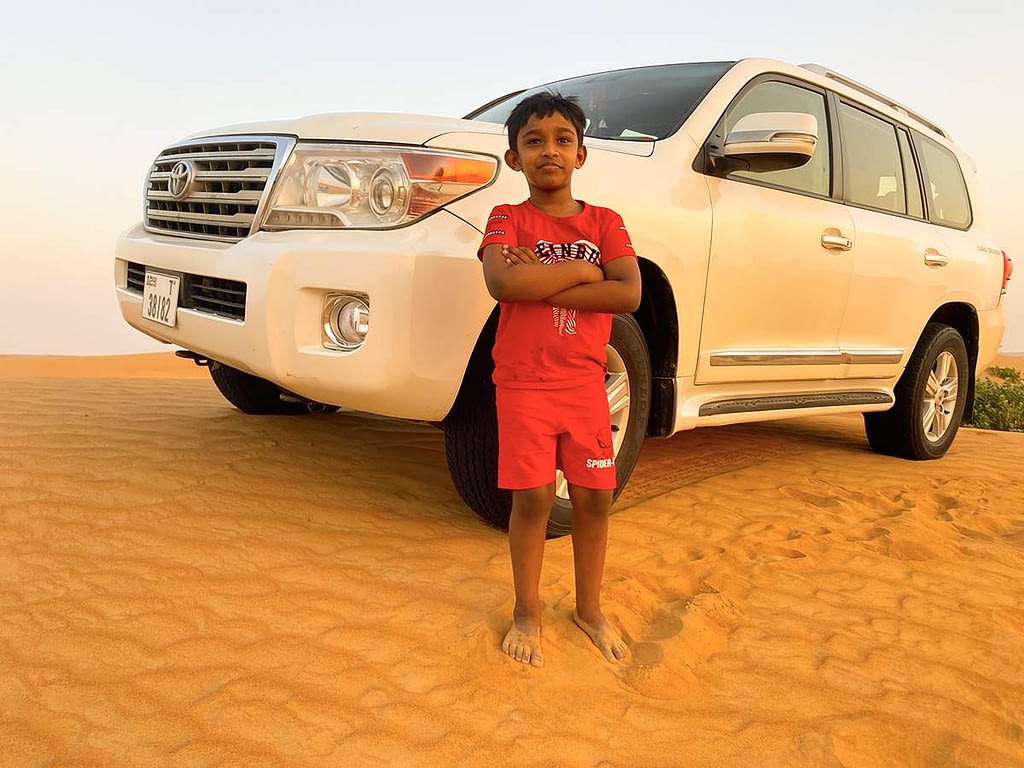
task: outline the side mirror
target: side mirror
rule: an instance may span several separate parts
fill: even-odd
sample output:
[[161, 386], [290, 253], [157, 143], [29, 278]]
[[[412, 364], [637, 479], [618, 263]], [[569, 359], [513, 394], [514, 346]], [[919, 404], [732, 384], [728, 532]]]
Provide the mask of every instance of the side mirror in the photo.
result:
[[719, 155], [721, 163], [727, 171], [740, 170], [762, 172], [794, 168], [805, 164], [813, 156], [817, 142], [818, 130], [816, 117], [810, 114], [786, 112], [766, 112], [747, 115], [739, 119], [727, 136]]

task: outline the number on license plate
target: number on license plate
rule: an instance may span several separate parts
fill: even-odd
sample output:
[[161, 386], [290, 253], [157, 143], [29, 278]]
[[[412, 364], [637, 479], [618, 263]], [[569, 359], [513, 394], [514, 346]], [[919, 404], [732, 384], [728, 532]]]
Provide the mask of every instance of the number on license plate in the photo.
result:
[[181, 277], [157, 272], [147, 271], [145, 275], [142, 310], [142, 317], [172, 327], [176, 325], [176, 313]]

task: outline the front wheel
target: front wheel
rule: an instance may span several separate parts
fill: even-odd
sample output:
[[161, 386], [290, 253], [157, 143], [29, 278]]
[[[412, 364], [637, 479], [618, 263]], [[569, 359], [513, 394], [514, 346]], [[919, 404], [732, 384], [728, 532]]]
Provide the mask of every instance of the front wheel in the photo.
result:
[[[447, 463], [453, 483], [467, 505], [485, 521], [499, 528], [507, 529], [511, 508], [511, 493], [497, 488], [497, 429], [494, 390], [487, 367], [467, 372], [467, 377], [475, 377], [462, 391], [458, 400], [443, 424]], [[606, 384], [615, 456], [617, 485], [613, 497], [620, 494], [633, 471], [645, 436], [651, 396], [651, 376], [649, 354], [642, 332], [634, 319], [627, 315], [616, 315], [613, 319], [611, 338], [606, 348]], [[565, 535], [571, 531], [571, 508], [567, 484], [559, 471], [556, 481], [556, 495], [548, 525], [548, 535], [552, 537]]]
[[966, 403], [970, 371], [964, 340], [955, 328], [939, 323], [928, 323], [895, 389], [895, 405], [890, 411], [864, 414], [865, 427], [869, 443], [876, 452], [914, 460], [927, 460], [941, 458], [951, 445], [961, 423]]

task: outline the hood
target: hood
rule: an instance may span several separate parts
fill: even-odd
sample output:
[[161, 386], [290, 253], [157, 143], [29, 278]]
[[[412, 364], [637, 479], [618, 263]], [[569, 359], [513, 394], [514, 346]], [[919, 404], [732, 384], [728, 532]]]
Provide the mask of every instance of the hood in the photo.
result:
[[225, 126], [192, 134], [186, 140], [225, 135], [278, 134], [293, 135], [303, 139], [316, 139], [363, 142], [379, 142], [421, 145], [442, 134], [455, 132], [462, 133], [501, 134], [505, 128], [499, 124], [437, 116], [396, 113], [335, 113], [309, 116], [292, 120], [269, 121]]

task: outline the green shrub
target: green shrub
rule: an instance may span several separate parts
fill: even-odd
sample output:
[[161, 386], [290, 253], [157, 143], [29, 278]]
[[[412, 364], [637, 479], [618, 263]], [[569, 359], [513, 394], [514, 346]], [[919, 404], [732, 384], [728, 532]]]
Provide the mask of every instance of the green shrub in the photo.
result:
[[976, 380], [975, 398], [973, 418], [969, 425], [980, 428], [1008, 431], [1024, 432], [1024, 383], [1019, 372], [1013, 368], [993, 366], [986, 370], [986, 375]]

